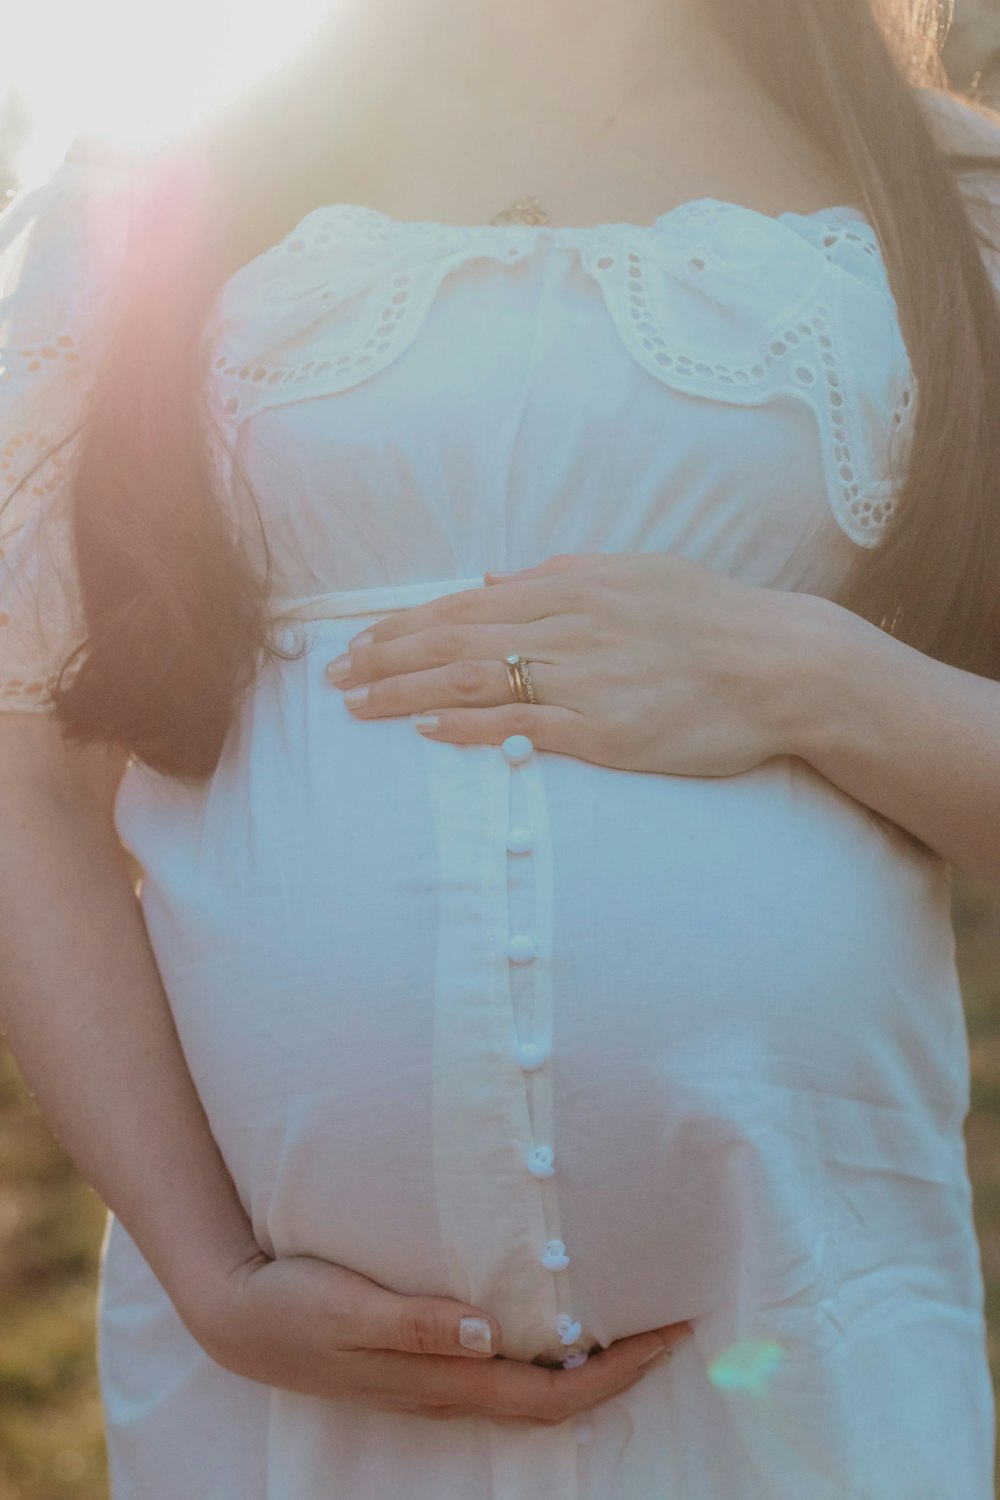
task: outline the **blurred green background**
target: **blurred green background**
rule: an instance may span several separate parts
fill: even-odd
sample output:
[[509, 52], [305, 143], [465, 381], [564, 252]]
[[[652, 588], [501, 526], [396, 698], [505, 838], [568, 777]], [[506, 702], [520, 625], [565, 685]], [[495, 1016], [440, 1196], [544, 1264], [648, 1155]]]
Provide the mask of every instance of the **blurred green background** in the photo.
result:
[[[13, 1060], [0, 1041], [0, 1500], [108, 1500], [94, 1346], [97, 1259], [105, 1220], [104, 1208], [55, 1142], [26, 1093]], [[991, 1358], [995, 1382], [1000, 1390], [1000, 888], [955, 872], [954, 910], [959, 966], [969, 1026], [973, 1082], [973, 1106], [966, 1130], [987, 1293]], [[1000, 108], [1000, 0], [959, 0], [945, 56], [954, 84]], [[6, 185], [4, 139], [18, 138], [24, 125], [15, 99], [0, 102], [0, 190]]]

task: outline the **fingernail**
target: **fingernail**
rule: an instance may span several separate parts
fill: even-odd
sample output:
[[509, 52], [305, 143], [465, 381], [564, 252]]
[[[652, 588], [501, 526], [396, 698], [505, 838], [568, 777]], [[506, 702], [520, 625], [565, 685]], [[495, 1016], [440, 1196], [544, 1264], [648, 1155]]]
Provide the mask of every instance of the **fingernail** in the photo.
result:
[[476, 1352], [492, 1354], [492, 1335], [490, 1323], [485, 1319], [474, 1317], [463, 1317], [460, 1322], [460, 1342], [462, 1346]]
[[415, 717], [412, 722], [417, 730], [422, 733], [431, 733], [436, 732], [439, 727], [440, 721], [438, 715], [424, 714]]
[[351, 649], [370, 644], [374, 641], [374, 635], [372, 631], [368, 630], [362, 632], [347, 643]]
[[640, 1367], [645, 1364], [670, 1352], [666, 1345], [662, 1345], [653, 1350], [639, 1362]]
[[350, 654], [343, 654], [332, 660], [326, 668], [328, 678], [332, 681], [337, 682], [345, 680], [351, 675], [352, 667], [352, 660]]
[[366, 702], [369, 696], [370, 689], [366, 686], [361, 686], [349, 690], [343, 694], [345, 703], [350, 707], [360, 707]]
[[500, 571], [488, 570], [484, 576], [492, 578], [505, 578], [514, 576], [516, 570], [504, 571]]

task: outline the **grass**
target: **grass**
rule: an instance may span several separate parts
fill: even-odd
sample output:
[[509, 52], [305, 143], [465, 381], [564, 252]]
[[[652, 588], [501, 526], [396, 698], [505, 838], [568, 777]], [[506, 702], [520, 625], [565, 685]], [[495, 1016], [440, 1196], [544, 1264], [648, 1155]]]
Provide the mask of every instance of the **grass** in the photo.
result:
[[[97, 1261], [104, 1223], [104, 1207], [78, 1175], [27, 1098], [11, 1056], [0, 1045], [0, 1500], [108, 1500], [94, 1349], [94, 1329]], [[995, 1383], [1000, 1383], [1000, 889], [955, 873], [955, 916], [959, 961], [969, 1026], [973, 1079], [973, 1105], [967, 1136], [990, 1317], [990, 1353]]]
[[25, 1095], [19, 1075], [8, 1052], [0, 1048], [0, 1500], [105, 1500], [107, 1492], [101, 1418], [94, 1357], [96, 1265], [105, 1216], [102, 1203], [76, 1172]]

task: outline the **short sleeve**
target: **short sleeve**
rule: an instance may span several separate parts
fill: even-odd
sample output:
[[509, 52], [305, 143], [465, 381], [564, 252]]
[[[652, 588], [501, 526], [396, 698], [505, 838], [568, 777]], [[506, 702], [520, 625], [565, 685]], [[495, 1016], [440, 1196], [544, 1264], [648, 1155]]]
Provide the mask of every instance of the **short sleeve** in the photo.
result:
[[0, 710], [47, 710], [47, 694], [66, 658], [84, 637], [84, 624], [72, 553], [68, 483], [76, 433], [81, 426], [96, 367], [99, 341], [130, 224], [133, 180], [124, 168], [66, 159], [46, 181], [18, 193], [0, 215]]

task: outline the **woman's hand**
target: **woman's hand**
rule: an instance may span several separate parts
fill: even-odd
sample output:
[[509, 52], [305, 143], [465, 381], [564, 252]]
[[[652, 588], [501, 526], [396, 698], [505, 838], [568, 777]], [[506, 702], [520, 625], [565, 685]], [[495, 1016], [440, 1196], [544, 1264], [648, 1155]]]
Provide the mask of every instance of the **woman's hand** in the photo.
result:
[[[458, 743], [499, 743], [512, 734], [528, 735], [536, 747], [623, 769], [694, 776], [726, 776], [748, 771], [773, 755], [794, 753], [802, 716], [801, 663], [811, 633], [821, 629], [822, 598], [749, 586], [670, 553], [557, 555], [538, 566], [475, 589], [458, 592], [384, 617], [350, 642], [347, 675], [337, 679], [330, 663], [327, 676], [341, 689], [369, 688], [364, 703], [345, 693], [346, 705], [361, 719], [414, 713], [438, 718], [432, 737]], [[537, 703], [513, 702], [504, 657], [513, 650], [526, 659], [537, 696]]]
[[[410, 1297], [392, 1292], [358, 1273], [309, 1256], [267, 1257], [262, 1252], [232, 1271], [192, 1324], [194, 1335], [218, 1364], [256, 1381], [330, 1399], [347, 1399], [383, 1409], [416, 1413], [434, 1419], [474, 1416], [502, 1423], [556, 1424], [630, 1388], [655, 1361], [643, 1364], [650, 1355], [670, 1349], [693, 1331], [687, 1322], [624, 1338], [569, 1371], [495, 1357], [484, 1347], [487, 1328], [493, 1354], [500, 1352], [503, 1331], [495, 1318], [478, 1308], [443, 1297]], [[471, 1349], [459, 1342], [463, 1319], [472, 1320]]]

